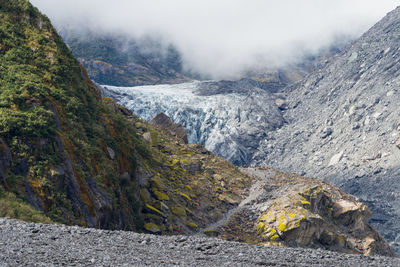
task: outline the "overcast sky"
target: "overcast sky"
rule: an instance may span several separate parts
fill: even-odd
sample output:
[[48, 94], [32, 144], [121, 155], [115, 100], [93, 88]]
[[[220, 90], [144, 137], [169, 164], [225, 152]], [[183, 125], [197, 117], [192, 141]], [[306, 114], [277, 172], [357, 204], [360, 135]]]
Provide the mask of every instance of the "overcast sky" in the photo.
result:
[[358, 37], [386, 14], [400, 4], [399, 0], [229, 0], [83, 0], [30, 0], [57, 25], [87, 26], [98, 31], [108, 31], [125, 33], [137, 38], [147, 35], [161, 36], [165, 41], [174, 44], [182, 54], [184, 63], [187, 68], [217, 78], [227, 77], [251, 66], [265, 66], [278, 67], [288, 63], [296, 62], [305, 52], [312, 53], [330, 44], [339, 36]]

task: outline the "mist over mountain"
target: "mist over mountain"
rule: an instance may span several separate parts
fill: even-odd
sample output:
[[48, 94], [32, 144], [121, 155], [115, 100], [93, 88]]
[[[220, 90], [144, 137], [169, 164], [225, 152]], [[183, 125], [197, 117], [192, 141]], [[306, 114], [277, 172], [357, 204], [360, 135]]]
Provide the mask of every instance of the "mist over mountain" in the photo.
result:
[[111, 33], [120, 33], [138, 40], [151, 36], [163, 41], [166, 48], [170, 43], [181, 53], [184, 70], [196, 73], [216, 79], [226, 79], [235, 78], [245, 70], [269, 67], [279, 67], [301, 61], [305, 55], [314, 54], [338, 40], [355, 39], [397, 5], [397, 1], [392, 0], [376, 1], [326, 1], [311, 0], [303, 1], [254, 1], [250, 4], [246, 1], [178, 1], [131, 1], [121, 0], [109, 2], [71, 0], [67, 1], [35, 0], [31, 1], [50, 17], [57, 28], [61, 25], [81, 29], [87, 28], [98, 32]]

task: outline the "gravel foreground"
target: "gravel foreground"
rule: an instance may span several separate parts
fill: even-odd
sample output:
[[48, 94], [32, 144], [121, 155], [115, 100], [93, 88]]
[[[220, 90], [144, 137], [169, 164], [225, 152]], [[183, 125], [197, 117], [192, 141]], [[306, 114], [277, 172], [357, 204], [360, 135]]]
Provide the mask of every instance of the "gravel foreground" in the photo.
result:
[[302, 249], [262, 246], [244, 244], [197, 236], [159, 236], [120, 231], [110, 231], [68, 226], [35, 224], [0, 218], [0, 266], [400, 266], [400, 258], [372, 257], [336, 253], [322, 250]]

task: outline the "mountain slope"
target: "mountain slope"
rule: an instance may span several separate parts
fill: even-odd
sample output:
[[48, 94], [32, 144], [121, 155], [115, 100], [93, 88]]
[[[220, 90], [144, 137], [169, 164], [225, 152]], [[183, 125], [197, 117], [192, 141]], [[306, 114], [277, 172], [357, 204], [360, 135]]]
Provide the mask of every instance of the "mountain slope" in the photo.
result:
[[[111, 112], [101, 101], [100, 93], [91, 82], [84, 71], [52, 27], [49, 20], [38, 12], [28, 1], [1, 1], [1, 52], [0, 63], [2, 68], [1, 77], [1, 99], [0, 122], [2, 166], [0, 175], [2, 188], [23, 197], [37, 209], [41, 210], [57, 221], [109, 228], [125, 227], [135, 229], [138, 216], [138, 200], [134, 195], [127, 193], [136, 186], [133, 177], [128, 176], [126, 188], [119, 185], [120, 178], [115, 177], [115, 173], [120, 174], [127, 172], [134, 175], [136, 168], [136, 149], [133, 142], [138, 139], [134, 131], [127, 131], [126, 123], [121, 116]], [[108, 149], [116, 151], [117, 156], [114, 161], [107, 154]], [[114, 134], [125, 129], [125, 136]], [[115, 203], [119, 201], [122, 205], [116, 208]]]
[[258, 155], [260, 162], [285, 170], [294, 171], [316, 177], [323, 177], [339, 186], [346, 191], [359, 197], [372, 208], [374, 214], [371, 221], [399, 250], [400, 238], [400, 204], [400, 175], [399, 171], [400, 161], [399, 139], [400, 127], [398, 104], [400, 100], [400, 8], [397, 8], [379, 22], [343, 53], [331, 59], [325, 67], [315, 72], [303, 81], [286, 89], [286, 95], [289, 108], [283, 116], [289, 123], [271, 135], [271, 140], [266, 140], [262, 147], [265, 152]]
[[[112, 229], [146, 230], [156, 232], [191, 232], [211, 220], [216, 220], [232, 205], [219, 195], [223, 192], [228, 193], [232, 199], [238, 198], [240, 193], [249, 186], [250, 178], [240, 172], [232, 165], [197, 146], [186, 146], [174, 137], [160, 132], [153, 127], [143, 122], [129, 111], [115, 104], [111, 99], [103, 98], [51, 25], [49, 20], [25, 0], [11, 1], [1, 0], [0, 5], [0, 65], [2, 70], [0, 74], [1, 85], [0, 98], [0, 197], [7, 198], [10, 192], [29, 203], [57, 222]], [[214, 181], [209, 180], [212, 174], [218, 175], [230, 188], [216, 191]], [[206, 200], [201, 201], [204, 192], [209, 196]], [[195, 204], [200, 202], [202, 207], [198, 208]], [[18, 210], [12, 214], [18, 217]]]
[[192, 80], [183, 74], [183, 70], [180, 55], [173, 46], [164, 47], [159, 41], [149, 38], [145, 40], [138, 41], [121, 34], [104, 34], [82, 29], [77, 30], [63, 26], [60, 27], [60, 33], [64, 40], [77, 58], [89, 73], [89, 77], [95, 81], [102, 84], [111, 84], [117, 86], [134, 86], [151, 84], [172, 83], [180, 83]]

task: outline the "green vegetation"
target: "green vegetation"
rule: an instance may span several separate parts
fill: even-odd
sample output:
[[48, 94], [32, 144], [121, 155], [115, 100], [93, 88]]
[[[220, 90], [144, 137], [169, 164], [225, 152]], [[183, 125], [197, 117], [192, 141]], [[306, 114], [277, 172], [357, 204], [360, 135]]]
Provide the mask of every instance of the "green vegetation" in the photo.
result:
[[0, 217], [6, 217], [13, 218], [21, 220], [28, 222], [41, 223], [50, 224], [55, 223], [46, 216], [41, 212], [35, 209], [31, 206], [22, 200], [17, 198], [14, 193], [8, 192], [0, 192]]
[[[102, 98], [100, 92], [89, 79], [86, 72], [72, 54], [52, 27], [49, 20], [24, 0], [7, 1], [0, 0], [0, 158], [4, 159], [0, 164], [0, 190], [6, 192], [3, 199], [11, 198], [10, 203], [16, 203], [14, 195], [20, 204], [24, 199], [27, 209], [7, 203], [7, 217], [23, 218], [21, 210], [28, 215], [29, 202], [42, 208], [44, 214], [55, 222], [111, 229], [119, 229], [168, 233], [192, 232], [216, 220], [234, 204], [226, 199], [238, 201], [241, 194], [250, 186], [251, 178], [239, 172], [238, 168], [212, 154], [202, 154], [203, 147], [196, 145], [186, 145], [180, 140], [149, 125], [109, 98]], [[145, 141], [143, 135], [150, 133], [150, 144]]]
[[[88, 215], [95, 221], [100, 219], [95, 207], [98, 195], [102, 195], [105, 202], [110, 202], [105, 208], [111, 210], [111, 205], [118, 203], [118, 210], [130, 219], [127, 228], [134, 229], [141, 224], [139, 214], [140, 206], [138, 197], [134, 194], [136, 186], [133, 176], [136, 169], [137, 157], [149, 157], [149, 151], [139, 140], [133, 127], [119, 114], [111, 111], [109, 107], [101, 102], [100, 93], [90, 81], [86, 73], [55, 31], [46, 17], [41, 14], [25, 0], [10, 1], [0, 0], [0, 137], [9, 145], [13, 155], [11, 165], [16, 167], [21, 160], [25, 160], [30, 169], [23, 176], [10, 169], [3, 187], [23, 197], [27, 185], [41, 201], [45, 212], [54, 219], [72, 223], [86, 224]], [[120, 156], [115, 161], [107, 158], [107, 147], [112, 148]], [[94, 178], [98, 185], [92, 189], [89, 182]], [[121, 174], [126, 172], [132, 175], [128, 178], [121, 178]], [[140, 144], [141, 150], [137, 153], [134, 144]], [[114, 228], [113, 222], [101, 227]], [[107, 191], [108, 197], [104, 195], [102, 191]], [[59, 169], [62, 175], [56, 174]]]

